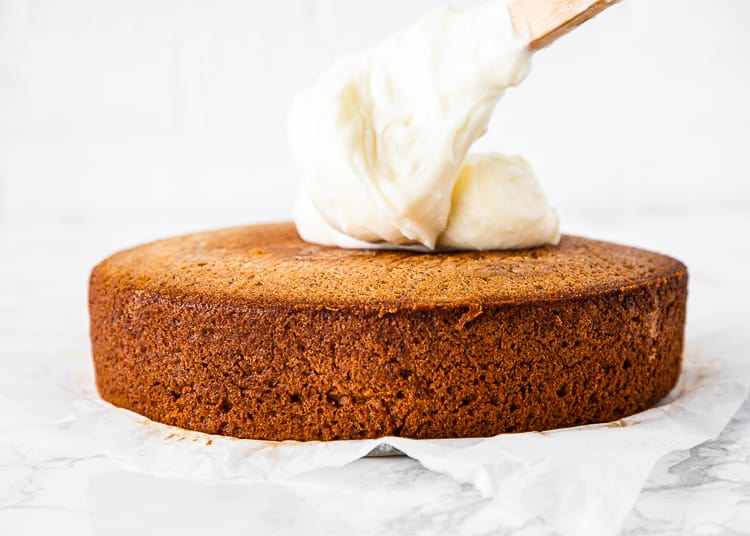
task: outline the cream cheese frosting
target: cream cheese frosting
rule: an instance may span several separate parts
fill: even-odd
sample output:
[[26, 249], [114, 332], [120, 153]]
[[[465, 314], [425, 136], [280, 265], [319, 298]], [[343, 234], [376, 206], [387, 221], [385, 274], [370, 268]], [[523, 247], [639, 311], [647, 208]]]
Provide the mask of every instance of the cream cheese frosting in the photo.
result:
[[523, 159], [495, 154], [467, 154], [473, 143], [484, 134], [496, 104], [507, 88], [522, 82], [530, 67], [530, 54], [523, 39], [516, 36], [504, 1], [491, 1], [461, 13], [444, 7], [367, 51], [338, 60], [310, 86], [297, 96], [290, 110], [288, 126], [290, 148], [304, 178], [293, 217], [299, 233], [307, 241], [350, 248], [407, 247], [418, 249], [493, 249], [531, 247], [559, 241], [558, 216], [549, 205], [530, 167]]

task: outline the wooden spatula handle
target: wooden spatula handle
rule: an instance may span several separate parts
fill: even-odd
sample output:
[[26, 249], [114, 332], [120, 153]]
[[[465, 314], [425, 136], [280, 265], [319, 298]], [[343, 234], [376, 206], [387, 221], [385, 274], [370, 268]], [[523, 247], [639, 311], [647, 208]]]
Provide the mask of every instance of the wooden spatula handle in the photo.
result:
[[620, 0], [514, 0], [509, 7], [515, 30], [520, 34], [529, 36], [529, 46], [533, 51], [545, 47], [586, 21]]

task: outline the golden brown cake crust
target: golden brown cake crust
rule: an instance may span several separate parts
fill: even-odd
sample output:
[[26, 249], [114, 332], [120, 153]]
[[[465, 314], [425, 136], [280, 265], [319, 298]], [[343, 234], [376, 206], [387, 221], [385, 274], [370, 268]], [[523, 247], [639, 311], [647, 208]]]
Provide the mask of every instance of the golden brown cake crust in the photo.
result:
[[114, 254], [94, 268], [90, 282], [91, 335], [98, 390], [104, 399], [158, 421], [207, 432], [257, 439], [331, 440], [396, 435], [420, 438], [487, 436], [503, 432], [540, 430], [616, 419], [652, 406], [674, 386], [680, 371], [687, 290], [686, 266], [672, 258], [638, 249], [564, 235], [559, 246], [515, 251], [434, 253], [350, 250], [319, 246], [301, 241], [292, 224], [272, 224], [219, 230], [163, 240]]

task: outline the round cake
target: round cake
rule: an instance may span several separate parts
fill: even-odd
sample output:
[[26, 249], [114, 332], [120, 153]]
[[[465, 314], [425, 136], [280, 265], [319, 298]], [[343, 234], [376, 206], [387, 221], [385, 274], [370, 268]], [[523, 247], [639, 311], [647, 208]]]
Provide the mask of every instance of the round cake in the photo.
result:
[[91, 338], [98, 390], [105, 400], [160, 422], [210, 433], [266, 440], [325, 440], [371, 438], [391, 435], [418, 438], [479, 437], [508, 432], [535, 431], [614, 420], [653, 406], [673, 388], [680, 373], [687, 290], [687, 271], [681, 262], [659, 254], [579, 237], [563, 236], [559, 245], [515, 251], [417, 253], [391, 250], [346, 250], [302, 242], [291, 223], [223, 229], [164, 240], [116, 253], [94, 268], [90, 281]]

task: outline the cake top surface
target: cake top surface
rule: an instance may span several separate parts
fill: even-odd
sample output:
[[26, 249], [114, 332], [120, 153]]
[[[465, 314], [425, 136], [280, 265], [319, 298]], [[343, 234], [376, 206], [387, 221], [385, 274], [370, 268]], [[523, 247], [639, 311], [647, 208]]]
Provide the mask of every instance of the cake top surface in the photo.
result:
[[662, 278], [687, 269], [679, 261], [663, 255], [630, 247], [573, 236], [563, 236], [559, 245], [522, 250], [421, 253], [392, 250], [354, 250], [322, 246], [302, 241], [291, 222], [221, 229], [161, 240], [116, 253], [95, 268], [95, 275], [117, 278], [120, 284], [159, 297], [170, 297], [199, 302], [208, 295], [212, 304], [217, 301], [272, 305], [279, 302], [334, 307], [359, 306], [414, 308], [449, 305], [513, 303], [552, 300], [610, 291]]

